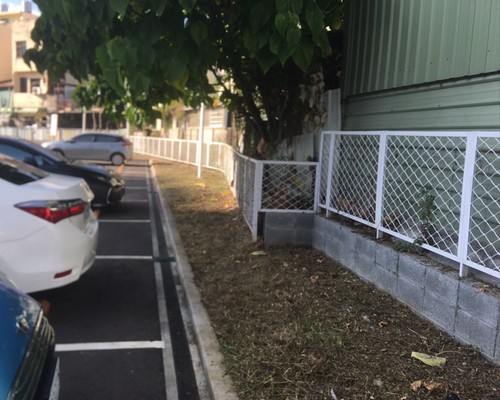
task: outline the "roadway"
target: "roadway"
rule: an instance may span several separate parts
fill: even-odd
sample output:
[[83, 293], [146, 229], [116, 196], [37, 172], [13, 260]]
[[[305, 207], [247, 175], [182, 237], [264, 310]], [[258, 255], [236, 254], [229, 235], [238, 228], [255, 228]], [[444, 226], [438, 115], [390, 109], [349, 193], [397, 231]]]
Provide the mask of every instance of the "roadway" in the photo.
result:
[[56, 332], [56, 352], [60, 360], [61, 400], [137, 400], [141, 399], [156, 400], [170, 399], [195, 400], [208, 400], [206, 379], [194, 340], [188, 313], [175, 265], [175, 260], [169, 252], [165, 230], [161, 225], [160, 204], [147, 162], [136, 161], [127, 165], [122, 172], [126, 182], [126, 194], [120, 206], [102, 209], [100, 215], [100, 234], [96, 261], [93, 267], [76, 282], [65, 287], [32, 294], [35, 299], [48, 301], [50, 308], [48, 317]]

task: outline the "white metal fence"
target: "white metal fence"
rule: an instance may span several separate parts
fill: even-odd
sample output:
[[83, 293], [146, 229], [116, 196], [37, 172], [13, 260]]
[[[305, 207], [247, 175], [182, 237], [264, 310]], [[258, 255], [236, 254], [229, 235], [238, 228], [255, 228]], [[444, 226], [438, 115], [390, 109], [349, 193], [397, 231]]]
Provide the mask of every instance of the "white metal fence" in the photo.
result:
[[[255, 160], [240, 154], [231, 147], [222, 143], [209, 142], [202, 145], [202, 159], [200, 164], [204, 167], [219, 170], [224, 174], [237, 200], [245, 219], [252, 233], [253, 239], [257, 239], [259, 227], [259, 213], [267, 210], [294, 212], [314, 212], [316, 206], [314, 200], [317, 180], [317, 162], [291, 162]], [[128, 137], [134, 144], [134, 152], [195, 165], [199, 162], [197, 156], [197, 141], [135, 136]]]
[[378, 234], [383, 232], [409, 243], [414, 243], [425, 249], [460, 263], [460, 274], [464, 276], [468, 266], [500, 279], [500, 132], [404, 132], [323, 132], [320, 159], [320, 187], [318, 193], [319, 208], [339, 214], [376, 229]]
[[[412, 243], [459, 263], [461, 276], [466, 275], [469, 267], [500, 279], [500, 132], [358, 132], [335, 131], [322, 133], [319, 162], [292, 162], [255, 160], [239, 154], [226, 144], [213, 142], [203, 143], [201, 162], [202, 166], [218, 170], [224, 174], [236, 198], [255, 241], [258, 234], [259, 212], [278, 211], [314, 212], [324, 210], [327, 214], [336, 213], [373, 228], [380, 234], [386, 233], [406, 243]], [[161, 158], [196, 165], [198, 161], [197, 141], [137, 136], [130, 136], [136, 152]], [[48, 133], [44, 130], [0, 128], [0, 135], [15, 136], [33, 140], [45, 140]]]

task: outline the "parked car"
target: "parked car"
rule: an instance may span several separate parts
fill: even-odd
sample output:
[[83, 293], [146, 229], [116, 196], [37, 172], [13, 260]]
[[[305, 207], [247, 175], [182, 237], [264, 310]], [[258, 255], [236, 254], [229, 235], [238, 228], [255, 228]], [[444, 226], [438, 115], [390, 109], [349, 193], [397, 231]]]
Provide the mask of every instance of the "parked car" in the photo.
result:
[[57, 152], [70, 159], [96, 160], [109, 161], [114, 165], [121, 165], [127, 160], [131, 160], [133, 156], [133, 144], [123, 136], [114, 134], [94, 133], [84, 133], [65, 141], [47, 142], [43, 143], [42, 146]]
[[43, 314], [40, 304], [29, 296], [16, 289], [0, 277], [0, 398], [11, 400], [48, 400], [57, 399], [59, 395], [59, 359], [54, 356], [55, 340], [54, 331]]
[[77, 177], [85, 179], [95, 196], [93, 202], [93, 206], [100, 206], [119, 203], [123, 198], [125, 191], [125, 181], [118, 173], [109, 168], [77, 161], [71, 161], [58, 154], [46, 149], [35, 143], [25, 140], [7, 137], [0, 137], [0, 152], [23, 162], [39, 168], [47, 172]]
[[55, 174], [50, 174], [6, 156], [0, 154], [0, 269], [15, 285], [19, 289], [25, 292], [34, 292], [66, 285], [79, 279], [81, 275], [91, 267], [95, 260], [98, 235], [98, 222], [90, 206], [93, 194], [84, 180]]

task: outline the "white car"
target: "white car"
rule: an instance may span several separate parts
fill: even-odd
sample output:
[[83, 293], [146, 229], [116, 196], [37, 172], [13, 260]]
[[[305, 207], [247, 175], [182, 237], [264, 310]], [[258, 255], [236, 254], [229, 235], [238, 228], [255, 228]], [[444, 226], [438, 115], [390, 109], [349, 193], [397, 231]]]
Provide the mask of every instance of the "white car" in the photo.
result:
[[0, 156], [0, 269], [17, 288], [25, 292], [34, 292], [62, 286], [78, 280], [81, 275], [91, 267], [95, 260], [98, 235], [98, 222], [90, 207], [93, 194], [83, 179], [47, 173], [5, 156]]

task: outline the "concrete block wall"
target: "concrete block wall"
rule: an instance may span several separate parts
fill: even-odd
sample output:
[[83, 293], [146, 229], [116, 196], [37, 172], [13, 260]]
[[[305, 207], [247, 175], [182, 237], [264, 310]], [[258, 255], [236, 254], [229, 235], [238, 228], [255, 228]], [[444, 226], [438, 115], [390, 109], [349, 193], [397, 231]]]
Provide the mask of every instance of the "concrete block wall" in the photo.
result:
[[500, 366], [500, 295], [497, 290], [483, 291], [482, 284], [469, 278], [460, 279], [457, 271], [453, 271], [425, 258], [396, 251], [391, 246], [377, 241], [355, 230], [351, 227], [316, 214], [267, 212], [264, 221], [264, 243], [269, 246], [282, 245], [295, 245], [308, 246], [322, 251], [330, 258], [340, 263], [381, 290], [390, 294], [413, 309], [418, 314], [463, 343], [473, 345], [488, 359]]

